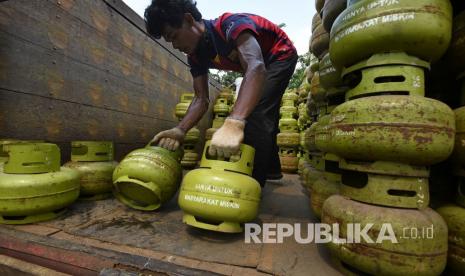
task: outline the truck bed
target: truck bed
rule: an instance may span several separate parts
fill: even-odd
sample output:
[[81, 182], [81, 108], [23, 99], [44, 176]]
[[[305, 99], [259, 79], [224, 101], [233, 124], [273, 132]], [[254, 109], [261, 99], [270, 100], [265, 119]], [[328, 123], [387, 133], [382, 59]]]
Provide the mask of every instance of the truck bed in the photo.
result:
[[[113, 199], [92, 202], [88, 201], [78, 201], [61, 217], [51, 221], [32, 225], [18, 226], [0, 226], [0, 253], [69, 274], [90, 275], [98, 274], [121, 275], [121, 271], [161, 275], [267, 275], [340, 275], [331, 265], [328, 252], [323, 244], [297, 244], [293, 238], [284, 239], [284, 244], [245, 244], [243, 234], [226, 234], [200, 230], [182, 223], [182, 213], [175, 197], [158, 211], [150, 212], [143, 212], [131, 209]], [[310, 209], [308, 197], [303, 193], [297, 175], [286, 175], [281, 181], [269, 181], [264, 189], [259, 216], [255, 223], [299, 223], [304, 224], [317, 222]]]

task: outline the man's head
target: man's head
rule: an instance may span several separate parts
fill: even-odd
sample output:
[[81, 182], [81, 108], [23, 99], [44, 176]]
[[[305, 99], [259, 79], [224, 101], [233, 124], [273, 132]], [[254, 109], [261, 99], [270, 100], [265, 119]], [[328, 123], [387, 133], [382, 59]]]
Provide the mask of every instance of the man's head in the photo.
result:
[[186, 54], [190, 54], [194, 52], [204, 30], [201, 13], [198, 10], [194, 1], [190, 0], [152, 0], [151, 5], [145, 9], [145, 17], [146, 27], [149, 34], [158, 39], [162, 36], [167, 42], [171, 42], [174, 48], [178, 49]]

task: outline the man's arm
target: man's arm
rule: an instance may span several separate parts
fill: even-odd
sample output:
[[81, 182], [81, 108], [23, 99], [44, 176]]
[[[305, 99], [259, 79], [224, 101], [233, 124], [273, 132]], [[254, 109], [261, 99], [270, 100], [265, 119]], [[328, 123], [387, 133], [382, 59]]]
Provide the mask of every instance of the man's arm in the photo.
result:
[[185, 132], [186, 132], [197, 124], [203, 116], [208, 109], [209, 103], [209, 95], [208, 78], [208, 74], [194, 77], [193, 84], [195, 95], [187, 111], [185, 116], [178, 125], [179, 128]]
[[151, 143], [155, 143], [164, 148], [175, 151], [182, 143], [187, 131], [197, 124], [204, 114], [208, 109], [209, 102], [208, 73], [194, 78], [194, 86], [195, 96], [187, 111], [185, 116], [177, 126], [171, 129], [160, 132], [152, 139]]
[[209, 150], [209, 154], [228, 158], [232, 155], [237, 153], [244, 138], [245, 120], [252, 112], [260, 100], [262, 93], [263, 85], [266, 75], [266, 70], [261, 50], [257, 40], [250, 32], [243, 32], [237, 38], [236, 43], [239, 54], [240, 63], [245, 73], [240, 89], [238, 98], [230, 115], [225, 121], [223, 125], [213, 136]]
[[266, 70], [260, 46], [254, 35], [249, 32], [244, 32], [238, 36], [236, 43], [239, 54], [240, 63], [245, 73], [239, 92], [239, 95], [235, 104], [234, 109], [229, 117], [245, 120], [251, 113], [261, 98], [263, 85], [266, 75]]

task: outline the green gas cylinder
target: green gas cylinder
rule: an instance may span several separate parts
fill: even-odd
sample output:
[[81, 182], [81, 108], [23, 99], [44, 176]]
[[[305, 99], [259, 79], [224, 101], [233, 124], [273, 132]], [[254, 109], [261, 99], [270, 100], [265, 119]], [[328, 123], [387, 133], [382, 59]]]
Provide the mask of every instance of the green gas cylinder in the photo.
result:
[[313, 96], [310, 92], [307, 98], [307, 109], [309, 116], [313, 117], [312, 118], [318, 115], [317, 104], [317, 103], [313, 97]]
[[320, 63], [319, 68], [319, 78], [320, 84], [323, 88], [327, 89], [333, 87], [341, 86], [342, 84], [341, 70], [340, 69], [336, 69], [332, 64], [329, 53], [327, 53], [323, 58]]
[[429, 184], [428, 180], [429, 174], [429, 170], [424, 167], [419, 167], [398, 163], [381, 161], [371, 162], [362, 162], [356, 161], [340, 160], [339, 167], [343, 169], [341, 181], [341, 195], [345, 196], [357, 201], [382, 206], [402, 208], [412, 208], [423, 209], [429, 206]]
[[325, 0], [316, 0], [315, 3], [315, 7], [318, 13], [320, 13], [324, 6], [325, 2]]
[[372, 56], [368, 59], [360, 62], [350, 67], [343, 70], [342, 74], [346, 82], [350, 84], [350, 88], [346, 94], [346, 100], [375, 95], [390, 94], [424, 96], [425, 92], [425, 71], [430, 69], [429, 63], [404, 53], [380, 53]]
[[186, 134], [184, 140], [184, 144], [196, 144], [200, 139], [200, 130], [196, 127], [192, 127]]
[[4, 149], [5, 145], [10, 144], [16, 143], [20, 141], [21, 140], [11, 139], [0, 139], [0, 164], [2, 164], [8, 160], [8, 154]]
[[229, 114], [230, 108], [231, 107], [229, 103], [228, 104], [228, 99], [224, 98], [217, 98], [217, 99], [214, 106], [213, 107], [213, 112], [216, 114], [223, 114], [225, 115]]
[[330, 118], [329, 114], [321, 116], [318, 120], [318, 125], [314, 128], [315, 134], [315, 145], [318, 150], [324, 152], [331, 152], [331, 149], [329, 145], [330, 139], [329, 130], [329, 126], [328, 126]]
[[[301, 169], [299, 169], [300, 171], [300, 176], [301, 184], [305, 189], [305, 191], [308, 195], [308, 190], [307, 177], [308, 172], [311, 167], [311, 165], [304, 159], [306, 158], [302, 158], [300, 159], [299, 160], [299, 167], [302, 166]], [[305, 160], [302, 163], [302, 165], [301, 164], [301, 160]]]
[[298, 124], [296, 119], [292, 118], [283, 118], [279, 120], [279, 129], [281, 133], [297, 133], [298, 131]]
[[330, 52], [332, 61], [335, 66], [340, 68], [349, 66], [368, 58], [373, 54], [387, 52], [403, 52], [429, 62], [433, 62], [439, 59], [448, 48], [451, 39], [452, 27], [452, 8], [449, 1], [439, 0], [419, 0], [385, 1], [373, 0], [353, 1], [349, 0], [347, 9], [341, 13], [335, 21], [331, 30]]
[[299, 96], [294, 89], [289, 89], [291, 90], [286, 90], [286, 91], [283, 95], [282, 99], [283, 103], [285, 101], [291, 101], [295, 103], [296, 103], [299, 97]]
[[386, 95], [387, 96], [378, 96], [366, 97], [346, 102], [338, 106], [332, 111], [329, 126], [329, 133], [328, 146], [333, 152], [344, 159], [372, 161], [379, 160], [397, 162], [415, 165], [430, 165], [443, 161], [451, 154], [454, 145], [455, 127], [455, 116], [452, 110], [445, 104], [436, 100], [422, 97]]
[[315, 145], [315, 129], [319, 123], [315, 122], [307, 129], [303, 132], [303, 144], [301, 145], [304, 150], [309, 152], [312, 151], [316, 151], [317, 149]]
[[313, 23], [312, 21], [313, 28], [310, 48], [311, 46], [311, 52], [315, 54], [319, 59], [322, 59], [324, 55], [328, 52], [330, 40], [330, 38], [329, 34], [325, 29], [322, 23], [320, 15], [317, 12], [314, 16]]
[[[339, 195], [333, 195], [325, 201], [322, 212], [322, 222], [331, 225], [338, 224], [337, 233], [332, 229], [333, 236], [328, 244], [331, 253], [344, 267], [358, 275], [440, 275], [445, 268], [448, 248], [447, 241], [448, 230], [445, 222], [439, 214], [428, 208], [422, 210], [391, 208], [361, 203]], [[365, 230], [366, 236], [353, 234], [351, 241], [349, 233], [357, 233], [356, 229]]]
[[292, 133], [288, 132], [284, 132], [282, 133], [278, 133], [277, 136], [277, 145], [280, 147], [297, 148], [300, 144], [300, 134], [296, 132]]
[[227, 100], [227, 104], [230, 105], [232, 105], [234, 102], [234, 94], [232, 90], [228, 88], [225, 88], [219, 93], [217, 98], [222, 98]]
[[180, 102], [176, 105], [175, 110], [175, 115], [180, 119], [182, 119], [185, 115], [194, 97], [194, 93], [184, 93], [181, 95]]
[[291, 107], [295, 106], [295, 102], [294, 100], [284, 99], [283, 99], [281, 103], [281, 106], [291, 106]]
[[216, 160], [214, 157], [208, 156], [208, 149], [211, 142], [207, 142], [205, 146], [202, 159], [200, 164], [200, 168], [189, 172], [184, 177], [178, 199], [179, 205], [184, 212], [183, 222], [189, 225], [200, 228], [215, 231], [233, 233], [242, 232], [241, 224], [252, 220], [257, 216], [261, 192], [261, 188], [258, 182], [251, 177], [253, 167], [254, 153], [254, 149], [248, 145], [242, 144], [240, 148], [240, 157], [233, 160]]
[[317, 175], [321, 176], [313, 183], [310, 204], [311, 208], [313, 212], [317, 218], [321, 218], [321, 215], [324, 202], [331, 196], [340, 193], [341, 179], [341, 173], [338, 167], [339, 157], [333, 154], [328, 154], [328, 153], [324, 155], [323, 160], [324, 164], [324, 171]]
[[305, 133], [305, 146], [304, 148], [309, 151], [318, 151], [318, 149], [315, 142], [315, 138], [316, 130], [318, 129], [319, 123], [315, 121]]
[[24, 224], [53, 219], [64, 212], [64, 208], [72, 204], [79, 197], [79, 172], [68, 168], [60, 167], [60, 152], [58, 146], [54, 144], [44, 143], [5, 144], [4, 149], [8, 154], [9, 158], [0, 173], [0, 224]]
[[112, 192], [112, 175], [114, 170], [118, 163], [113, 160], [114, 151], [113, 146], [113, 142], [105, 141], [73, 141], [71, 144], [71, 161], [63, 165], [66, 167], [77, 170], [81, 174], [80, 183], [80, 198], [87, 200], [96, 200], [108, 198]]
[[[300, 86], [299, 87], [299, 103], [306, 102], [308, 95], [310, 91], [310, 85], [311, 79], [313, 76], [313, 74], [309, 69], [309, 67], [306, 68], [309, 70], [306, 70], [312, 74], [312, 75], [309, 79], [305, 78], [303, 80]], [[308, 73], [306, 75], [308, 78]]]
[[178, 150], [173, 152], [163, 148], [147, 145], [145, 148], [137, 149], [129, 153], [114, 170], [113, 177], [114, 193], [116, 198], [126, 205], [132, 208], [145, 211], [150, 211], [158, 209], [164, 203], [170, 200], [175, 194], [178, 189], [182, 176], [182, 169], [180, 164], [180, 160], [182, 155], [182, 150]]
[[324, 173], [325, 167], [324, 169], [325, 162], [321, 155], [311, 154], [306, 155], [312, 159], [307, 161], [309, 165], [310, 165], [306, 171], [306, 173], [304, 176], [304, 181], [307, 183], [305, 184], [309, 190], [311, 194], [313, 190], [313, 186], [316, 181], [321, 178], [324, 177]]
[[298, 169], [298, 163], [299, 159], [297, 155], [297, 150], [294, 148], [287, 147], [283, 147], [279, 149], [279, 157], [281, 166], [281, 170], [282, 172], [291, 173], [295, 173]]
[[280, 107], [280, 114], [282, 118], [296, 118], [298, 113], [298, 110], [296, 106], [289, 106], [285, 105]]
[[308, 190], [310, 195], [313, 193], [313, 189], [315, 182], [324, 177], [324, 172], [316, 169], [315, 168], [310, 166], [310, 167], [307, 168], [306, 173], [304, 177], [305, 185], [306, 186]]
[[333, 24], [339, 14], [346, 9], [347, 4], [347, 0], [329, 0], [325, 2], [324, 6], [321, 12], [322, 14], [322, 19], [323, 25], [325, 29], [329, 34], [330, 32]]
[[317, 57], [312, 53], [311, 52], [310, 59], [310, 65], [309, 65], [311, 72], [315, 73], [316, 72], [319, 70], [319, 61]]
[[195, 149], [195, 145], [191, 144], [184, 144], [183, 147], [183, 156], [181, 160], [181, 166], [185, 169], [193, 169], [197, 164], [199, 159], [199, 155]]
[[457, 74], [465, 70], [465, 11], [463, 11], [454, 18], [453, 25], [453, 30], [452, 39], [449, 50], [448, 56], [448, 60], [449, 60], [453, 70]]
[[297, 173], [299, 174], [300, 178], [302, 178], [302, 174], [304, 169], [305, 161], [304, 157], [302, 155], [298, 154], [298, 168]]
[[307, 112], [307, 107], [306, 102], [303, 102], [299, 105], [298, 110], [299, 114], [298, 119], [298, 126], [300, 131], [302, 131], [307, 128], [310, 124], [311, 123], [311, 119]]
[[314, 73], [311, 83], [311, 90], [312, 98], [317, 102], [325, 101], [326, 93], [325, 89], [321, 86], [320, 81], [320, 72], [318, 71]]
[[212, 123], [212, 128], [218, 129], [223, 125], [225, 120], [227, 116], [228, 115], [220, 114], [215, 114], [215, 116]]
[[465, 167], [465, 106], [459, 108], [454, 110], [455, 114], [456, 122], [456, 127], [455, 144], [452, 157], [454, 164], [455, 170], [463, 170]]
[[465, 269], [465, 207], [456, 205], [450, 204], [437, 209], [437, 212], [443, 217], [447, 224], [449, 229], [449, 236], [447, 267], [447, 272], [451, 275], [461, 275]]
[[205, 139], [206, 140], [211, 140], [213, 136], [213, 134], [219, 129], [215, 128], [210, 128], [206, 130]]

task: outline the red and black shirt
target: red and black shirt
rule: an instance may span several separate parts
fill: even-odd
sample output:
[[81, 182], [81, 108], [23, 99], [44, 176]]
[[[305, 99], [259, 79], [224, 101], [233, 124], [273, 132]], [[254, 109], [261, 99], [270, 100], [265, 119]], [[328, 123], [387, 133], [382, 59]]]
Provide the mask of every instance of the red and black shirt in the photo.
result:
[[201, 53], [197, 52], [188, 56], [188, 62], [191, 67], [191, 75], [195, 77], [208, 73], [208, 69], [212, 68], [242, 72], [235, 41], [239, 35], [244, 31], [248, 31], [254, 34], [261, 48], [265, 65], [267, 66], [274, 61], [281, 61], [297, 55], [296, 50], [291, 41], [283, 30], [273, 23], [266, 19], [257, 15], [241, 13], [234, 14], [226, 13], [216, 19], [212, 20], [204, 20], [206, 28], [205, 38], [207, 42], [204, 46]]

